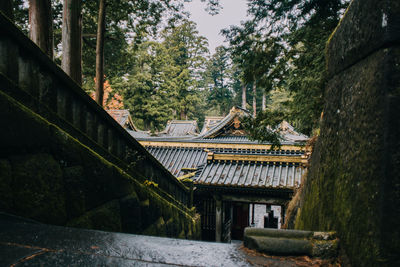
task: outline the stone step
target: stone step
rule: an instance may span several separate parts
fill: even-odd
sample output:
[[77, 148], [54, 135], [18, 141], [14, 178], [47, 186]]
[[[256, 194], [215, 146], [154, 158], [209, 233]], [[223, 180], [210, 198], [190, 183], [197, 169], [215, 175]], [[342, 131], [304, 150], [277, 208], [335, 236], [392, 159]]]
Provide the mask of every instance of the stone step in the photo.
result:
[[275, 237], [253, 236], [245, 236], [244, 240], [244, 244], [247, 248], [254, 249], [260, 252], [275, 255], [311, 255], [312, 249], [312, 245], [310, 241], [305, 239], [301, 239], [279, 238]]
[[332, 258], [337, 255], [338, 247], [338, 240], [334, 232], [314, 232], [310, 231], [288, 230], [264, 228], [246, 228], [244, 234], [244, 246], [248, 248], [256, 250], [260, 252], [272, 255], [306, 255], [314, 257], [328, 258]]
[[293, 238], [310, 238], [313, 236], [313, 232], [311, 231], [292, 230], [288, 230], [269, 228], [254, 228], [247, 227], [245, 230], [244, 234], [250, 236], [265, 236], [272, 237]]

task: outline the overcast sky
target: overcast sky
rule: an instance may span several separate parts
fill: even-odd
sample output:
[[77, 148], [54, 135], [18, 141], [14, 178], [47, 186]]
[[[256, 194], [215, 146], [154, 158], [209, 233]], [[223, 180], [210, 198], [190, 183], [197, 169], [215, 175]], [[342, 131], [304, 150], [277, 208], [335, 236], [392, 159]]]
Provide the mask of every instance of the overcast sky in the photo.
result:
[[197, 27], [199, 31], [200, 35], [204, 36], [208, 39], [210, 52], [211, 54], [214, 53], [216, 47], [222, 45], [225, 39], [220, 33], [221, 29], [227, 28], [231, 25], [239, 25], [241, 21], [245, 20], [247, 8], [246, 4], [246, 0], [220, 0], [223, 8], [218, 15], [211, 16], [205, 11], [206, 3], [203, 3], [199, 0], [194, 0], [189, 3], [185, 3], [185, 8], [192, 14], [190, 19], [197, 23]]

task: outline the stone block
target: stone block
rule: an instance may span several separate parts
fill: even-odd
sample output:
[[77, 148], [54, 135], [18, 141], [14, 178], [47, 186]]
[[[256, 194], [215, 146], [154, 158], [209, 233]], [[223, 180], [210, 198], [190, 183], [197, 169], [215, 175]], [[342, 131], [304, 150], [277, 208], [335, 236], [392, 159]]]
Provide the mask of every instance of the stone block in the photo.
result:
[[67, 227], [68, 226], [91, 229], [101, 230], [108, 231], [121, 232], [121, 220], [120, 211], [119, 200], [114, 200], [107, 203], [87, 212], [81, 216], [72, 220], [67, 223]]
[[38, 220], [45, 223], [62, 224], [66, 222], [65, 202], [64, 187], [61, 168], [57, 161], [51, 155], [42, 153], [31, 154], [13, 157], [10, 160], [13, 172], [13, 181], [12, 186], [14, 205], [14, 210], [15, 214]]
[[310, 238], [314, 235], [312, 231], [292, 230], [275, 229], [269, 228], [258, 228], [246, 227], [244, 233], [244, 235], [253, 236], [262, 236], [271, 237], [292, 238], [301, 238], [305, 239]]
[[274, 238], [262, 236], [245, 236], [244, 240], [244, 244], [247, 248], [254, 249], [260, 252], [265, 253], [272, 255], [312, 255], [312, 246], [311, 241], [307, 240], [300, 239], [280, 238]]
[[135, 192], [121, 199], [120, 200], [121, 223], [122, 231], [129, 233], [141, 233], [142, 229], [142, 220], [140, 202]]
[[376, 1], [378, 0], [366, 0], [360, 1], [352, 1], [345, 15], [329, 40], [327, 46], [327, 70], [330, 77], [345, 69], [369, 55], [373, 52], [400, 42], [400, 2], [396, 0]]

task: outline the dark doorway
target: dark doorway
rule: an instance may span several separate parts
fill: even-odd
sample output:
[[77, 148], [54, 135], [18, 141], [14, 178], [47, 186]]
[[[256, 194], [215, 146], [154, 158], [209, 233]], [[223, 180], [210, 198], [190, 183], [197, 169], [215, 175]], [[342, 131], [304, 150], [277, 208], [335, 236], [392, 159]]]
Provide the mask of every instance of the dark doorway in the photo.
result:
[[247, 203], [233, 203], [233, 211], [232, 232], [232, 239], [237, 240], [243, 240], [244, 228], [248, 226], [249, 226], [249, 204]]
[[216, 219], [215, 210], [215, 201], [212, 197], [208, 199], [204, 199], [201, 203], [198, 208], [201, 215], [202, 240], [207, 241], [215, 241], [215, 223]]

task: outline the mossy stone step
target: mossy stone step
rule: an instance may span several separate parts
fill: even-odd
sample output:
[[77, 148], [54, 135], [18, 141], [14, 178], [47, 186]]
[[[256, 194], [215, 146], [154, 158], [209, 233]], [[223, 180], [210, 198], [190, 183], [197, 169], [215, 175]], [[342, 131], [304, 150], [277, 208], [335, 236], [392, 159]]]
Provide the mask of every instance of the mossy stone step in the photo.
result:
[[275, 237], [255, 236], [245, 236], [244, 241], [244, 245], [248, 248], [257, 250], [257, 251], [274, 255], [312, 255], [312, 244], [310, 240], [302, 239], [280, 238]]
[[269, 237], [290, 238], [312, 238], [313, 236], [313, 231], [291, 230], [276, 229], [270, 228], [254, 228], [246, 227], [245, 230], [244, 234], [248, 236], [265, 236]]
[[334, 232], [318, 232], [294, 230], [288, 230], [265, 228], [246, 228], [244, 234], [244, 246], [251, 249], [254, 249], [260, 252], [272, 255], [305, 255], [326, 258], [332, 258], [337, 255], [338, 247], [338, 241]]

